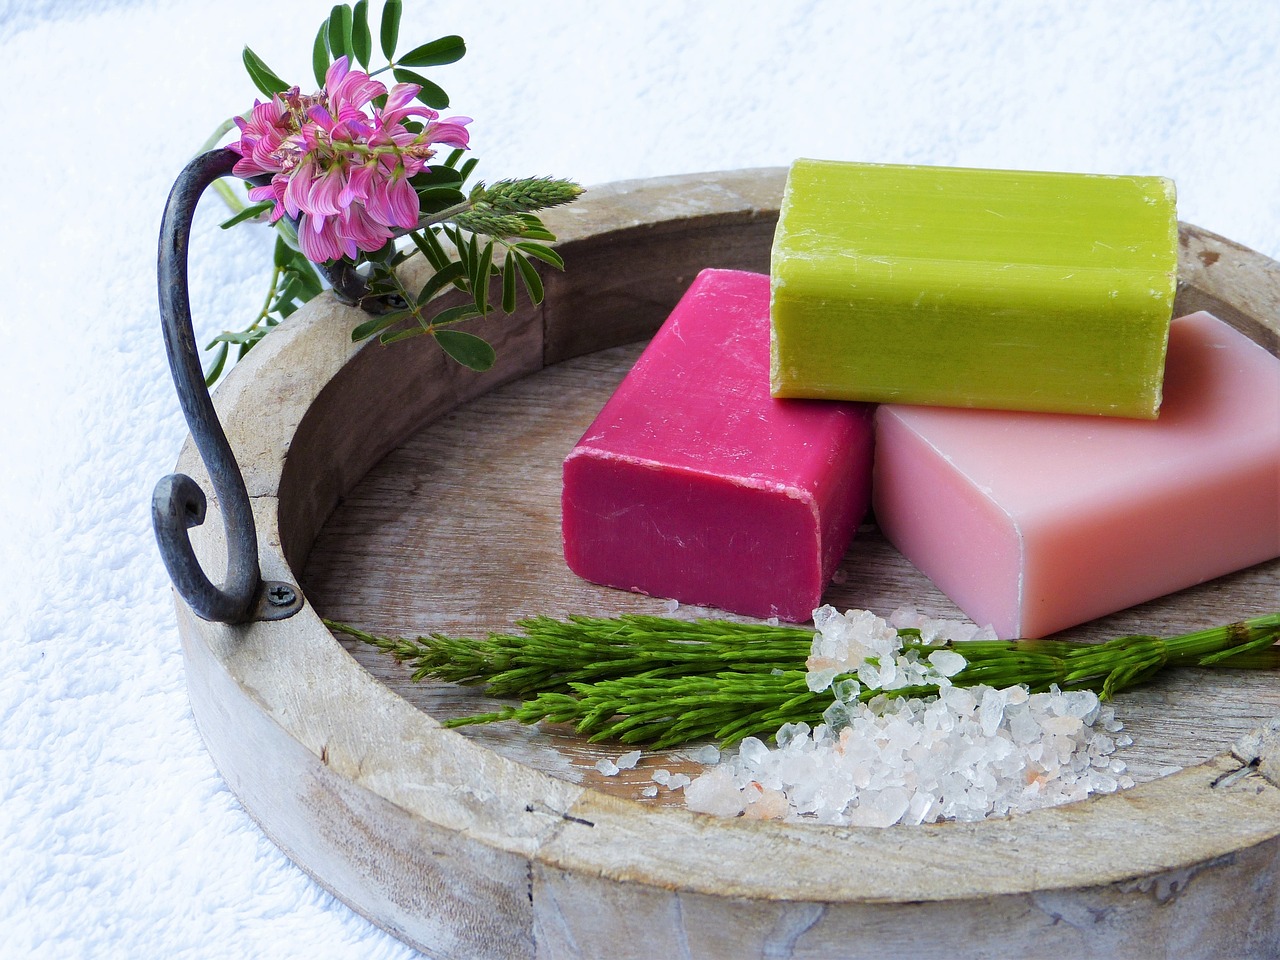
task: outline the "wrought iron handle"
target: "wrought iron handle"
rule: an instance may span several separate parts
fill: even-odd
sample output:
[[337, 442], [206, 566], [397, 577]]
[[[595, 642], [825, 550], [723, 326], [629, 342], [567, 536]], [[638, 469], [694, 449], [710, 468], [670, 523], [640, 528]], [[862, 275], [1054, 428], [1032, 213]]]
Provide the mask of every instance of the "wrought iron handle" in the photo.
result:
[[257, 551], [256, 527], [244, 479], [213, 406], [199, 360], [190, 311], [187, 268], [190, 231], [196, 204], [204, 190], [216, 180], [231, 173], [238, 156], [228, 149], [218, 149], [197, 157], [184, 168], [171, 190], [162, 221], [158, 257], [159, 300], [164, 343], [179, 401], [194, 441], [208, 471], [224, 520], [228, 556], [226, 582], [218, 587], [205, 574], [192, 548], [189, 529], [204, 522], [207, 504], [205, 494], [194, 480], [183, 474], [168, 475], [157, 484], [152, 501], [153, 524], [161, 556], [177, 591], [197, 615], [206, 620], [230, 623], [286, 618], [303, 607], [301, 592], [293, 585], [279, 581], [263, 581]]

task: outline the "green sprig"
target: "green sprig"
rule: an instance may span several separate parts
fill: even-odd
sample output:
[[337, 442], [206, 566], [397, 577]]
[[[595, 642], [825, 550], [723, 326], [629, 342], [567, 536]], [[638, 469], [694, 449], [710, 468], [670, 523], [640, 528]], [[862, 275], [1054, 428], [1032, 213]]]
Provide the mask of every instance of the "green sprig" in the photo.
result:
[[[414, 639], [380, 637], [337, 622], [325, 621], [331, 629], [376, 647], [411, 667], [413, 681], [432, 679], [471, 685], [485, 684], [491, 696], [521, 698], [524, 702], [495, 711], [446, 721], [450, 727], [505, 721], [567, 723], [592, 741], [608, 739], [663, 748], [707, 739], [729, 746], [748, 736], [770, 737], [785, 723], [817, 724], [833, 702], [831, 691], [810, 691], [803, 666], [814, 636], [811, 629], [714, 620], [684, 621], [660, 617], [624, 616], [615, 618], [572, 617], [564, 621], [541, 617], [519, 621], [520, 634], [493, 634], [483, 640], [434, 634]], [[900, 630], [905, 654], [951, 650], [964, 656], [967, 665], [949, 680], [957, 686], [1025, 684], [1031, 691], [1090, 689], [1106, 700], [1170, 667], [1280, 669], [1280, 612], [1168, 638], [1140, 635], [1123, 636], [1100, 644], [1044, 640], [922, 642], [917, 630]], [[884, 693], [907, 697], [937, 696], [936, 684], [898, 689], [861, 688], [857, 700], [865, 703]], [[833, 686], [856, 675], [836, 676]]]
[[[572, 201], [583, 191], [574, 183], [545, 177], [502, 181], [489, 188], [480, 183], [465, 196], [459, 190], [471, 168], [470, 161], [457, 166], [462, 151], [455, 151], [425, 179], [435, 185], [425, 188], [436, 209], [424, 212], [417, 229], [409, 233], [410, 240], [436, 271], [416, 295], [405, 288], [393, 269], [403, 259], [392, 258], [387, 271], [375, 271], [370, 290], [379, 295], [391, 294], [406, 307], [359, 324], [351, 334], [356, 342], [376, 335], [384, 345], [423, 335], [431, 335], [448, 356], [473, 370], [482, 371], [491, 367], [497, 356], [488, 342], [472, 334], [442, 328], [501, 309], [505, 313], [515, 312], [517, 278], [534, 304], [541, 303], [546, 291], [533, 259], [563, 270], [563, 258], [542, 241], [555, 239], [532, 211]], [[471, 296], [469, 305], [436, 307], [435, 299], [451, 286]], [[491, 283], [496, 281], [502, 294], [496, 304], [491, 297]], [[456, 188], [447, 175], [437, 176], [438, 169], [457, 175]]]
[[[393, 241], [380, 251], [360, 254], [353, 261], [366, 275], [371, 295], [361, 304], [377, 315], [353, 329], [354, 341], [376, 336], [385, 344], [430, 334], [448, 357], [476, 371], [490, 368], [497, 358], [492, 346], [479, 336], [451, 327], [496, 311], [515, 312], [521, 285], [534, 304], [540, 303], [546, 291], [535, 261], [562, 270], [564, 261], [548, 244], [556, 239], [537, 216], [537, 211], [573, 201], [583, 190], [573, 182], [545, 177], [500, 181], [489, 187], [480, 182], [466, 194], [462, 188], [478, 162], [456, 149], [443, 162], [430, 165], [410, 181], [418, 195], [421, 220], [407, 235], [413, 247], [398, 251]], [[418, 45], [397, 57], [403, 6], [401, 0], [385, 0], [378, 27], [378, 43], [387, 63], [370, 71], [374, 43], [368, 0], [336, 5], [318, 29], [312, 47], [312, 70], [321, 87], [333, 61], [344, 55], [374, 76], [390, 71], [396, 81], [418, 84], [418, 100], [438, 110], [449, 105], [449, 95], [438, 85], [414, 70], [453, 64], [467, 53], [463, 38], [451, 34]], [[324, 290], [316, 270], [299, 251], [294, 224], [286, 217], [277, 221], [277, 252], [263, 310], [243, 330], [223, 332], [206, 346], [217, 353], [205, 380], [211, 386], [225, 370], [230, 346], [237, 346], [239, 358], [304, 303]], [[266, 97], [286, 91], [292, 87], [247, 46], [242, 57], [251, 82]], [[264, 222], [272, 202], [246, 205], [221, 181], [216, 187], [233, 213], [222, 226]], [[420, 292], [406, 290], [396, 271], [413, 252], [422, 255], [434, 271]], [[436, 297], [452, 286], [470, 297], [467, 304], [437, 303]], [[231, 128], [226, 122], [206, 150]], [[417, 121], [406, 124], [414, 132], [422, 131]]]

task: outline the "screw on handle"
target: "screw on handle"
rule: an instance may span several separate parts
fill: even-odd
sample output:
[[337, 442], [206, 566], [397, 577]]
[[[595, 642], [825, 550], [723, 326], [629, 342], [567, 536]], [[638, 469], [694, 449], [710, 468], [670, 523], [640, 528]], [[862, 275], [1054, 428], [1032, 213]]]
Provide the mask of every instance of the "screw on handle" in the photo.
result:
[[197, 156], [181, 172], [170, 193], [161, 226], [157, 270], [162, 331], [168, 360], [179, 400], [194, 442], [206, 467], [223, 516], [228, 556], [225, 584], [217, 586], [206, 576], [192, 548], [189, 529], [204, 522], [207, 505], [206, 495], [194, 480], [183, 474], [168, 475], [157, 484], [152, 501], [153, 525], [162, 559], [177, 591], [197, 615], [212, 622], [235, 623], [266, 619], [282, 619], [296, 613], [304, 604], [299, 590], [289, 583], [262, 580], [257, 550], [256, 527], [244, 479], [213, 406], [199, 360], [190, 311], [187, 264], [190, 232], [195, 206], [204, 190], [217, 179], [230, 174], [238, 156], [228, 149], [219, 149]]

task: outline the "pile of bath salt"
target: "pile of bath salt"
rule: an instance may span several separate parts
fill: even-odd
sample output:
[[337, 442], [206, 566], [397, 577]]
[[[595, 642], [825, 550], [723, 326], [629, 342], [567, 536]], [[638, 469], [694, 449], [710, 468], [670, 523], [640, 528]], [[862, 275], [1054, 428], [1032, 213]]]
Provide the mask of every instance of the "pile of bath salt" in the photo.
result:
[[[889, 623], [865, 611], [838, 612], [826, 606], [815, 613], [816, 634], [808, 664], [810, 689], [833, 689], [833, 702], [816, 728], [793, 723], [778, 730], [775, 749], [753, 737], [683, 788], [688, 808], [717, 815], [882, 827], [947, 820], [974, 820], [1073, 801], [1131, 786], [1124, 762], [1113, 757], [1116, 747], [1130, 744], [1112, 710], [1089, 691], [1029, 693], [1026, 687], [954, 686], [949, 679], [966, 665], [962, 655], [941, 648], [923, 658], [914, 651], [905, 653], [896, 628], [916, 627], [925, 643], [988, 638], [989, 634], [969, 624], [921, 618], [909, 610], [896, 611]], [[894, 689], [936, 684], [938, 696], [923, 698], [893, 695]], [[884, 691], [865, 703], [857, 701], [863, 687]], [[838, 675], [853, 672], [859, 678], [832, 682]]]

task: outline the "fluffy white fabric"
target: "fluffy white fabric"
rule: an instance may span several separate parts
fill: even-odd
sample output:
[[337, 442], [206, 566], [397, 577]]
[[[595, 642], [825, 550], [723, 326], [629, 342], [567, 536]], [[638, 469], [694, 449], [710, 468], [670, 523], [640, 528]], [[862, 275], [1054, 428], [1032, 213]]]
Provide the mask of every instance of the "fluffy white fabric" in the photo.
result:
[[[283, 75], [308, 81], [311, 40], [330, 4], [233, 0], [218, 4], [148, 0], [0, 0], [0, 68], [8, 134], [1, 154], [4, 374], [0, 379], [0, 604], [0, 957], [403, 958], [414, 953], [334, 900], [281, 854], [244, 814], [205, 752], [190, 714], [168, 583], [153, 544], [147, 507], [154, 482], [172, 468], [184, 431], [158, 337], [154, 260], [160, 209], [177, 171], [220, 120], [250, 105], [255, 95], [239, 64], [247, 42]], [[402, 35], [411, 43], [456, 31], [468, 39], [468, 58], [435, 73], [471, 126], [484, 178], [550, 173], [591, 183], [680, 172], [786, 164], [795, 156], [1171, 175], [1179, 185], [1181, 218], [1280, 257], [1280, 180], [1276, 175], [1276, 105], [1280, 100], [1280, 5], [1262, 3], [952, 2], [853, 3], [842, 0], [620, 4], [440, 0], [409, 4]], [[219, 232], [217, 200], [208, 198], [197, 221], [192, 276], [199, 338], [254, 314], [264, 290], [263, 235]]]

